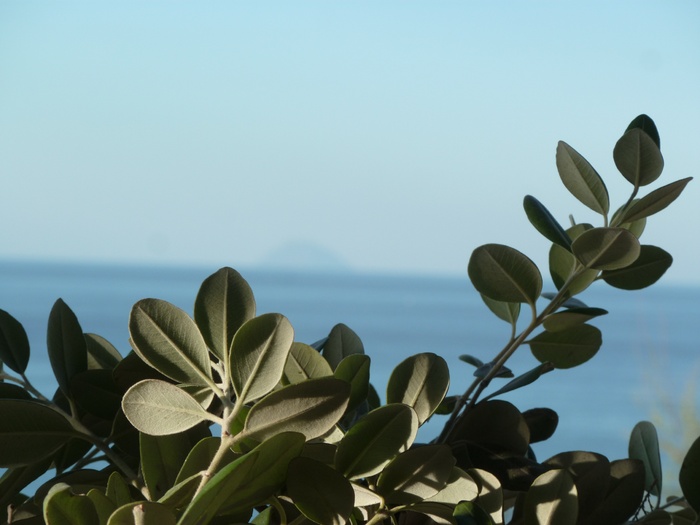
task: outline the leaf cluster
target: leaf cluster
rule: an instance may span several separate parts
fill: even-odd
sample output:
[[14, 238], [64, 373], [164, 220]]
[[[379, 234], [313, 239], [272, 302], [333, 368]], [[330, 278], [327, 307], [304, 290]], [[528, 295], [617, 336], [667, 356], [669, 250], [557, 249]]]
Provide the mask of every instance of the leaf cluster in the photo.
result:
[[[562, 373], [593, 358], [602, 345], [602, 333], [589, 322], [607, 313], [574, 297], [598, 280], [621, 289], [640, 289], [655, 283], [672, 263], [663, 249], [639, 242], [646, 220], [676, 199], [690, 179], [676, 181], [637, 198], [638, 190], [656, 181], [663, 167], [658, 131], [649, 117], [641, 116], [633, 121], [613, 150], [616, 166], [633, 187], [629, 199], [610, 216], [610, 198], [602, 178], [578, 152], [561, 141], [555, 161], [564, 186], [583, 204], [601, 215], [603, 225], [575, 224], [565, 230], [542, 203], [530, 195], [523, 200], [527, 218], [551, 242], [549, 271], [557, 291], [544, 294], [542, 273], [527, 256], [508, 246], [489, 244], [473, 250], [468, 275], [490, 311], [511, 326], [505, 347], [487, 362], [468, 354], [460, 358], [474, 368], [474, 379], [461, 396], [447, 396], [451, 376], [444, 358], [427, 351], [399, 362], [388, 379], [384, 405], [370, 379], [370, 360], [357, 333], [340, 323], [313, 345], [296, 341], [290, 320], [278, 313], [258, 313], [252, 289], [237, 271], [224, 267], [204, 280], [194, 301], [193, 315], [163, 300], [148, 298], [134, 304], [129, 319], [130, 351], [124, 356], [102, 336], [84, 332], [74, 312], [60, 298], [49, 313], [46, 351], [59, 387], [50, 399], [36, 389], [25, 374], [31, 353], [22, 323], [0, 309], [0, 465], [0, 503], [7, 523], [71, 525], [341, 524], [494, 525], [505, 523], [508, 508], [511, 524], [616, 525], [632, 519], [646, 523], [693, 524], [700, 508], [700, 439], [689, 451], [679, 478], [685, 496], [664, 504], [661, 499], [662, 480], [658, 438], [652, 423], [642, 422], [631, 432], [629, 457], [612, 461], [592, 452], [570, 451], [539, 462], [532, 445], [553, 437], [560, 416], [549, 408], [520, 409], [500, 396], [536, 382], [545, 373]], [[509, 358], [526, 344], [539, 364], [517, 375], [505, 365]], [[416, 443], [418, 428], [432, 417], [447, 416], [442, 433], [429, 443]], [[532, 319], [520, 322], [521, 306], [528, 305]], [[24, 492], [41, 478], [43, 482], [31, 495]], [[489, 391], [493, 381], [509, 380]]]

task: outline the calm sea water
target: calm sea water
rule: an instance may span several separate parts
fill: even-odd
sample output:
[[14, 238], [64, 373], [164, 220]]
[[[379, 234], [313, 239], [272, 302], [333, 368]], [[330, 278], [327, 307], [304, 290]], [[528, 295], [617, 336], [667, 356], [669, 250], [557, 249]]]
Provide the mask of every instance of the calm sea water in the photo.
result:
[[[541, 459], [565, 450], [593, 450], [614, 458], [626, 457], [629, 432], [637, 421], [648, 419], [661, 409], [663, 424], [674, 420], [683, 393], [700, 378], [700, 289], [660, 285], [637, 292], [623, 292], [599, 283], [580, 297], [591, 306], [603, 307], [611, 313], [593, 322], [603, 331], [604, 345], [594, 359], [575, 369], [551, 372], [530, 386], [504, 397], [522, 410], [543, 406], [552, 408], [560, 414], [559, 429], [548, 442], [537, 445], [536, 453]], [[443, 355], [451, 369], [451, 393], [461, 393], [472, 378], [473, 368], [458, 360], [459, 355], [467, 352], [487, 362], [508, 339], [509, 326], [490, 314], [466, 278], [442, 278], [375, 275], [290, 273], [239, 269], [254, 289], [259, 313], [278, 312], [287, 315], [295, 329], [296, 340], [311, 343], [326, 336], [335, 323], [344, 322], [360, 336], [372, 361], [372, 382], [382, 396], [392, 368], [411, 354], [428, 351]], [[0, 307], [15, 316], [27, 330], [32, 350], [28, 375], [40, 389], [49, 394], [55, 389], [45, 347], [47, 317], [56, 298], [62, 298], [77, 315], [85, 332], [94, 332], [110, 340], [124, 356], [129, 350], [127, 325], [130, 308], [139, 298], [152, 297], [167, 300], [191, 313], [194, 300], [201, 281], [219, 268], [159, 268], [0, 262]], [[517, 375], [537, 364], [525, 346], [509, 365]], [[420, 431], [426, 441], [439, 431], [442, 419], [436, 418]], [[669, 439], [677, 439], [680, 428], [671, 426], [661, 431]]]

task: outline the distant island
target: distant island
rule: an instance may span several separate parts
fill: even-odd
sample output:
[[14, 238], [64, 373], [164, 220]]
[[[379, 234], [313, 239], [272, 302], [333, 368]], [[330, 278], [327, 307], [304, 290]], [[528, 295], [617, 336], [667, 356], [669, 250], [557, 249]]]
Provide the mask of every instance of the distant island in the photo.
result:
[[259, 267], [273, 269], [314, 271], [315, 272], [347, 272], [352, 270], [349, 264], [336, 253], [328, 248], [313, 242], [295, 241], [286, 244], [269, 252], [259, 263]]

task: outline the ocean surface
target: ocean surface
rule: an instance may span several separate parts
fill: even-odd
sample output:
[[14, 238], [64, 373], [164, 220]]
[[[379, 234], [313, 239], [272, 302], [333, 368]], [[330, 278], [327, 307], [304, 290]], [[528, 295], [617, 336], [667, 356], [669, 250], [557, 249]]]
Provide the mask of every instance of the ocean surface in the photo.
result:
[[[519, 408], [550, 407], [560, 415], [559, 427], [551, 439], [534, 447], [540, 460], [565, 450], [593, 450], [614, 459], [626, 457], [628, 436], [636, 422], [650, 419], [657, 424], [662, 442], [678, 443], [688, 422], [678, 423], [682, 405], [693, 407], [691, 414], [700, 420], [700, 392], [693, 390], [700, 377], [700, 288], [658, 284], [645, 290], [627, 293], [598, 282], [579, 297], [589, 305], [608, 309], [609, 314], [591, 322], [603, 331], [603, 347], [593, 359], [577, 368], [549, 373], [530, 386], [503, 396]], [[254, 290], [258, 313], [278, 312], [287, 316], [295, 329], [295, 339], [309, 344], [326, 336], [335, 323], [344, 323], [359, 335], [372, 362], [372, 382], [383, 398], [390, 371], [405, 358], [418, 352], [434, 352], [446, 358], [451, 372], [451, 394], [461, 393], [470, 383], [474, 369], [457, 358], [461, 354], [471, 354], [486, 362], [499, 351], [509, 337], [509, 326], [489, 312], [467, 278], [411, 276], [311, 273], [238, 269]], [[46, 353], [46, 324], [55, 299], [62, 298], [75, 312], [84, 331], [96, 333], [110, 340], [124, 356], [129, 351], [127, 322], [132, 304], [147, 296], [166, 300], [191, 313], [200, 283], [219, 268], [184, 268], [0, 262], [0, 308], [9, 312], [25, 326], [33, 352], [27, 375], [48, 396], [56, 389]], [[538, 364], [524, 345], [508, 365], [517, 375]], [[435, 417], [421, 431], [420, 438], [427, 441], [438, 433], [445, 418]], [[678, 470], [665, 458], [670, 471]]]

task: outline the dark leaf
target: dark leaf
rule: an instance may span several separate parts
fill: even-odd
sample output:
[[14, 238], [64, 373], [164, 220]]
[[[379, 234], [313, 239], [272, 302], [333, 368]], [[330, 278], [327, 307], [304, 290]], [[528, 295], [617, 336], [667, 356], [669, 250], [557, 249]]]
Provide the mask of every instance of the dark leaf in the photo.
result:
[[659, 148], [653, 138], [638, 127], [625, 132], [616, 144], [613, 153], [613, 157], [616, 165], [621, 174], [636, 188], [647, 185], [655, 181], [661, 175], [664, 165], [664, 160]]
[[626, 267], [633, 263], [638, 257], [640, 253], [640, 245], [638, 239], [629, 230], [622, 228], [594, 228], [583, 233], [575, 239], [572, 245], [572, 251], [581, 264], [587, 268], [599, 270], [613, 270]]
[[667, 207], [680, 196], [685, 187], [693, 178], [689, 177], [674, 182], [659, 188], [638, 200], [625, 212], [622, 222], [627, 223], [635, 222], [659, 212]]
[[113, 370], [123, 358], [112, 344], [102, 337], [96, 334], [86, 333], [84, 336], [86, 341], [87, 351], [88, 369], [102, 369]]
[[650, 245], [642, 245], [640, 248], [640, 253], [637, 259], [629, 266], [616, 270], [609, 270], [602, 272], [601, 277], [610, 285], [616, 288], [628, 290], [635, 290], [642, 289], [651, 285], [658, 281], [672, 264], [673, 260], [672, 256], [664, 250], [658, 247]]
[[571, 368], [584, 363], [593, 357], [597, 352], [602, 344], [602, 336], [600, 330], [587, 324], [581, 324], [560, 332], [543, 332], [526, 342], [530, 347], [533, 354], [541, 363], [550, 362], [557, 368]]
[[363, 344], [359, 337], [355, 332], [345, 325], [341, 323], [334, 326], [323, 345], [323, 355], [330, 365], [332, 369], [336, 368], [342, 359], [351, 354], [364, 354], [364, 349]]
[[682, 464], [679, 476], [679, 481], [683, 494], [688, 502], [696, 512], [700, 513], [700, 437], [692, 444], [685, 457]]
[[483, 401], [526, 386], [534, 382], [543, 374], [552, 371], [554, 368], [551, 363], [546, 362], [541, 364], [508, 382], [507, 384], [495, 392], [484, 398]]
[[556, 153], [556, 164], [561, 180], [572, 195], [589, 208], [602, 215], [607, 215], [609, 208], [609, 198], [607, 189], [601, 177], [585, 158], [565, 142], [559, 141]]
[[534, 304], [541, 291], [542, 285], [542, 278], [536, 265], [527, 257], [515, 249], [499, 244], [487, 244], [474, 249], [469, 262], [468, 271], [470, 279], [477, 290], [482, 294], [497, 301]]
[[626, 132], [636, 128], [640, 129], [646, 133], [653, 140], [656, 145], [660, 148], [660, 137], [656, 126], [654, 122], [650, 117], [645, 114], [641, 114], [634, 119], [632, 121], [627, 128]]
[[546, 238], [552, 242], [570, 251], [571, 243], [571, 239], [567, 233], [546, 208], [543, 204], [538, 201], [535, 197], [528, 195], [524, 198], [524, 208], [527, 216], [532, 225]]
[[55, 303], [49, 315], [47, 335], [47, 347], [51, 366], [60, 389], [68, 396], [71, 377], [87, 369], [87, 345], [80, 325], [74, 313], [62, 300], [58, 299]]
[[30, 348], [27, 335], [21, 323], [4, 310], [0, 310], [0, 363], [4, 364], [14, 371], [21, 374], [25, 372], [30, 356]]

